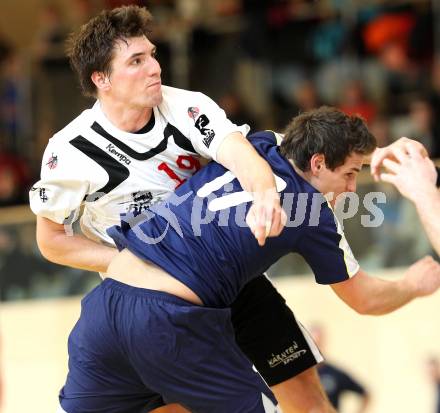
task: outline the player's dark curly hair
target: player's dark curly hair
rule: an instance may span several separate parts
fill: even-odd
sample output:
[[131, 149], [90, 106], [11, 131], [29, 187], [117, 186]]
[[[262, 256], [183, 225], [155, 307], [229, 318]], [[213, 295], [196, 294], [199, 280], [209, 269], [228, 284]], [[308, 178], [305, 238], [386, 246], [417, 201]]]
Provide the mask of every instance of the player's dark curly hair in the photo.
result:
[[375, 137], [370, 133], [364, 121], [359, 116], [349, 116], [335, 108], [324, 106], [318, 109], [312, 110], [296, 116], [286, 128], [284, 138], [280, 146], [281, 154], [290, 159], [304, 172], [310, 170], [310, 160], [314, 154], [324, 154], [327, 168], [333, 170], [344, 163], [347, 157], [353, 152], [364, 155], [370, 154], [376, 147]]
[[125, 41], [132, 37], [146, 36], [150, 33], [153, 19], [151, 14], [147, 9], [136, 6], [126, 6], [109, 10], [105, 10], [82, 26], [77, 33], [73, 33], [69, 38], [67, 42], [67, 53], [72, 67], [77, 73], [82, 91], [84, 95], [89, 96], [96, 97], [96, 87], [91, 79], [91, 75], [96, 71], [110, 74], [111, 70], [111, 63], [113, 56], [115, 45], [118, 41]]

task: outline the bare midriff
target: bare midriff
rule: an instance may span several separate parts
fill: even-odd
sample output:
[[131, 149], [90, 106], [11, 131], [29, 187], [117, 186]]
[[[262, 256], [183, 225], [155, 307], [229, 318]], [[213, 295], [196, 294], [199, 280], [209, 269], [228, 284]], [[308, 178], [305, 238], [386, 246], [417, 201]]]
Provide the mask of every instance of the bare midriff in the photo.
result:
[[105, 276], [134, 287], [166, 292], [181, 298], [197, 305], [203, 305], [201, 299], [189, 288], [184, 284], [157, 266], [147, 261], [142, 260], [126, 249], [124, 249], [112, 259]]

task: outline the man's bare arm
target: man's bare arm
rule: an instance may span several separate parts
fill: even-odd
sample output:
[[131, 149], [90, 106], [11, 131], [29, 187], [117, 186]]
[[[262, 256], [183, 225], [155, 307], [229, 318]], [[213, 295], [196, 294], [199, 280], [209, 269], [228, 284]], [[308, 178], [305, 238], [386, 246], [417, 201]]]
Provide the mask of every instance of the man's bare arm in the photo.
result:
[[245, 191], [252, 193], [254, 197], [254, 202], [249, 212], [246, 220], [248, 224], [260, 245], [264, 245], [267, 236], [276, 236], [280, 234], [286, 221], [285, 214], [281, 207], [273, 173], [269, 165], [257, 152], [245, 137], [240, 133], [236, 132], [227, 136], [220, 146], [217, 153], [217, 161], [231, 171], [237, 178]]
[[378, 181], [380, 177], [380, 171], [382, 166], [385, 159], [396, 160], [401, 153], [406, 153], [408, 143], [412, 144], [420, 154], [421, 156], [426, 157], [428, 156], [427, 150], [420, 142], [404, 137], [402, 137], [388, 146], [376, 149], [371, 156], [371, 158], [365, 160], [365, 163], [370, 163], [371, 173], [376, 181]]
[[361, 270], [351, 278], [345, 281], [331, 285], [333, 290], [341, 300], [360, 314], [371, 315], [383, 315], [394, 311], [418, 297], [429, 295], [436, 291], [440, 286], [440, 265], [431, 257], [425, 257], [414, 264], [407, 269], [403, 278], [395, 281], [385, 280], [370, 276]]
[[65, 230], [64, 225], [56, 223], [44, 217], [37, 216], [37, 240], [38, 246], [43, 256], [50, 261], [59, 264], [90, 271], [105, 272], [113, 256], [117, 254], [117, 250], [111, 247], [99, 244], [80, 235], [67, 234]]
[[440, 206], [440, 193], [436, 187], [437, 175], [436, 169], [432, 161], [428, 158], [421, 155], [419, 151], [419, 147], [412, 142], [405, 144], [405, 151], [397, 152], [397, 157], [396, 161], [389, 159], [383, 159], [383, 166], [387, 169], [387, 173], [383, 173], [379, 176], [382, 180], [393, 184], [399, 191], [404, 196], [414, 203], [423, 226], [436, 252], [440, 255], [440, 220], [439, 216]]

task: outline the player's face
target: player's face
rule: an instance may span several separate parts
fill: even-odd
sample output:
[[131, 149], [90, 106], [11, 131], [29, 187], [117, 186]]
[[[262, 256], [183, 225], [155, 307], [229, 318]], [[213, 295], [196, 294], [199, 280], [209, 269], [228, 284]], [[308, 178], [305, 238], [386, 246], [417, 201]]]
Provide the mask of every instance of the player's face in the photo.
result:
[[322, 194], [334, 193], [333, 198], [334, 200], [341, 194], [345, 192], [356, 192], [356, 184], [357, 176], [362, 167], [364, 156], [356, 153], [351, 153], [346, 159], [344, 164], [332, 170], [328, 169], [324, 164], [323, 169], [320, 173], [317, 184], [317, 188]]
[[109, 92], [112, 99], [129, 107], [138, 109], [142, 109], [147, 107], [151, 108], [160, 104], [162, 100], [161, 79], [161, 69], [159, 64], [155, 57], [156, 48], [145, 36], [130, 38], [125, 41], [118, 41], [115, 46], [109, 79], [111, 85]]

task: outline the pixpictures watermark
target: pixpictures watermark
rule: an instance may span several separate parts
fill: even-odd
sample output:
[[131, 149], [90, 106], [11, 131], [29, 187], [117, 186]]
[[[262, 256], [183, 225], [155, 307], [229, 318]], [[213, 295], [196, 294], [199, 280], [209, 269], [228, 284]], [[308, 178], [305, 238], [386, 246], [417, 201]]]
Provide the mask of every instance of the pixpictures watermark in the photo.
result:
[[[223, 190], [220, 195], [211, 191], [207, 193], [195, 193], [191, 191], [183, 194], [173, 194], [165, 201], [135, 213], [129, 212], [121, 215], [125, 230], [130, 229], [139, 240], [147, 244], [156, 244], [161, 242], [166, 236], [169, 230], [181, 237], [190, 236], [203, 237], [205, 226], [214, 225], [225, 228], [235, 226], [242, 228], [248, 227], [246, 217], [253, 200], [252, 194], [241, 190], [236, 193], [232, 184], [228, 183], [223, 186]], [[370, 192], [361, 196], [356, 193], [349, 192], [340, 194], [336, 197], [333, 193], [285, 193], [281, 195], [282, 205], [287, 217], [286, 230], [307, 226], [318, 227], [325, 217], [333, 216], [335, 220], [335, 225], [343, 230], [345, 221], [352, 218], [361, 213], [360, 220], [361, 226], [367, 228], [379, 227], [384, 221], [384, 214], [380, 206], [386, 203], [386, 195], [382, 192]]]

